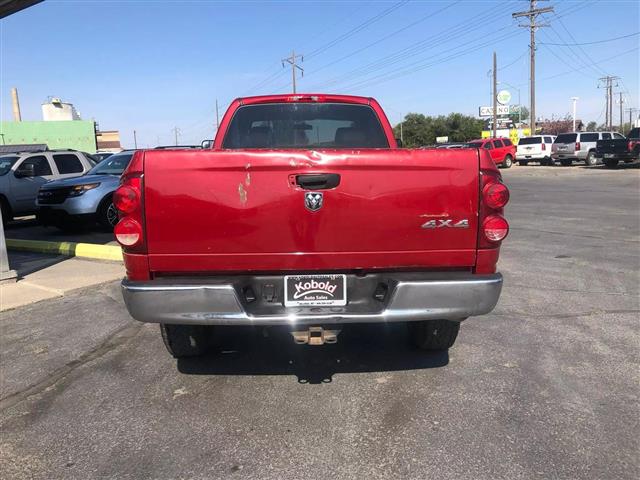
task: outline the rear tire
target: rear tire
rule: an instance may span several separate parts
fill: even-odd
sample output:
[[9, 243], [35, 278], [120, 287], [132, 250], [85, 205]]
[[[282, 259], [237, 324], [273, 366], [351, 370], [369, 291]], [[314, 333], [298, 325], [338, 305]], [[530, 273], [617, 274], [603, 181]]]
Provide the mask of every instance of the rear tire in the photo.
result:
[[511, 155], [506, 155], [502, 164], [503, 167], [506, 168], [511, 168], [511, 167], [513, 164], [513, 157], [512, 159]]
[[572, 161], [571, 159], [561, 159], [560, 162], [562, 166], [571, 166], [573, 162]]
[[212, 327], [201, 325], [178, 325], [160, 324], [161, 335], [166, 348], [171, 355], [175, 358], [181, 358], [198, 356], [204, 354], [211, 344]]
[[417, 348], [427, 351], [440, 351], [445, 350], [453, 346], [457, 337], [461, 323], [447, 320], [429, 320], [424, 321], [409, 322], [408, 324], [410, 337], [412, 342]]
[[589, 151], [586, 158], [585, 159], [585, 165], [589, 166], [593, 166], [597, 164], [597, 157], [595, 156], [595, 152], [591, 151]]
[[618, 164], [618, 160], [616, 159], [606, 159], [605, 158], [604, 163], [607, 168], [615, 168]]
[[112, 231], [119, 219], [118, 217], [118, 213], [115, 207], [112, 202], [112, 198], [113, 197], [109, 196], [103, 199], [97, 211], [97, 220], [100, 225], [104, 228]]

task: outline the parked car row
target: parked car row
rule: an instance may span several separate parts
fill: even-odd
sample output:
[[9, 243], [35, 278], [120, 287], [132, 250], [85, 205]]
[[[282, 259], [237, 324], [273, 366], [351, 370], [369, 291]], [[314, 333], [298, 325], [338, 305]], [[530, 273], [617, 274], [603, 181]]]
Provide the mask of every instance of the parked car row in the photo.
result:
[[627, 138], [623, 138], [615, 137], [611, 139], [603, 139], [597, 141], [596, 148], [596, 157], [602, 160], [605, 165], [610, 168], [616, 166], [621, 160], [627, 163], [640, 160], [640, 128], [633, 128], [629, 133]]
[[537, 135], [533, 136], [527, 137], [520, 139], [517, 146], [516, 158], [520, 166], [525, 166], [531, 161], [538, 162], [542, 165], [553, 165], [553, 161], [551, 156], [552, 152], [552, 146], [556, 138], [555, 136], [549, 135]]
[[84, 176], [48, 182], [41, 187], [38, 193], [36, 203], [38, 220], [45, 225], [52, 225], [65, 230], [73, 229], [97, 223], [106, 229], [112, 229], [118, 221], [118, 214], [112, 202], [112, 196], [119, 184], [121, 174], [128, 165], [135, 151], [124, 151], [108, 157], [90, 170]]
[[[54, 226], [64, 230], [73, 230], [97, 225], [111, 230], [118, 223], [118, 214], [112, 202], [113, 193], [119, 185], [120, 177], [130, 161], [135, 150], [124, 151], [117, 153], [102, 153], [92, 154], [71, 150], [46, 150], [46, 151], [18, 153], [0, 156], [0, 204], [4, 224], [20, 216], [35, 215], [40, 224]], [[157, 149], [185, 149], [200, 148], [200, 146], [175, 146], [171, 147], [157, 147]]]
[[496, 165], [505, 168], [510, 168], [513, 164], [513, 162], [516, 157], [516, 148], [509, 138], [487, 138], [470, 141], [467, 145], [471, 147], [480, 148], [487, 150]]
[[16, 153], [0, 156], [0, 206], [4, 223], [18, 216], [33, 215], [36, 211], [35, 201], [40, 187], [48, 181], [75, 177], [85, 174], [96, 165], [98, 159], [87, 153], [73, 150], [49, 150], [45, 151]]
[[[435, 146], [436, 149], [442, 149], [477, 148], [487, 150], [495, 164], [500, 167], [507, 168], [511, 167], [516, 157], [516, 147], [509, 138], [486, 138], [484, 139], [478, 139], [467, 142], [453, 142], [443, 143]], [[432, 147], [423, 147], [426, 148], [434, 148]]]
[[520, 165], [526, 165], [530, 162], [538, 162], [542, 165], [554, 165], [557, 160], [564, 166], [569, 166], [576, 162], [583, 162], [589, 166], [595, 165], [600, 161], [610, 168], [617, 165], [619, 161], [631, 162], [640, 158], [640, 141], [639, 137], [640, 129], [636, 128], [629, 133], [629, 139], [617, 132], [574, 132], [562, 133], [557, 136], [547, 135], [536, 135], [520, 139], [517, 146], [516, 159]]

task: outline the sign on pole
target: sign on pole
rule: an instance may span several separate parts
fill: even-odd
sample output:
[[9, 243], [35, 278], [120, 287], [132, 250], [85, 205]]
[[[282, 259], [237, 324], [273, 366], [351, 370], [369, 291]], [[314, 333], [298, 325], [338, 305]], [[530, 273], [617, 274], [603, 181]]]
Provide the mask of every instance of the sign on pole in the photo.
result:
[[[479, 117], [488, 117], [493, 116], [493, 107], [487, 106], [480, 106], [479, 109]], [[507, 115], [510, 113], [508, 105], [497, 105], [497, 115]]]
[[507, 90], [502, 90], [498, 92], [497, 97], [497, 102], [501, 104], [502, 105], [507, 105], [511, 99], [511, 93]]
[[[507, 115], [517, 113], [520, 111], [520, 105], [497, 105], [497, 115]], [[480, 106], [479, 109], [479, 117], [488, 117], [493, 116], [493, 107], [489, 106]]]

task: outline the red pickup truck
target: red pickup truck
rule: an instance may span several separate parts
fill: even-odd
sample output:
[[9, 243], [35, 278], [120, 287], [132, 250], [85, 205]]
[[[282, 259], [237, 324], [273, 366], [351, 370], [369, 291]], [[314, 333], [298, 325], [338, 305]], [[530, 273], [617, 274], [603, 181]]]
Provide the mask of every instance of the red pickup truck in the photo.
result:
[[303, 94], [239, 98], [233, 102], [224, 116], [212, 147], [204, 150], [149, 150], [136, 152], [113, 198], [121, 216], [114, 233], [122, 247], [127, 274], [121, 286], [129, 313], [138, 321], [159, 323], [166, 347], [176, 358], [204, 353], [221, 325], [288, 326], [296, 343], [321, 344], [335, 342], [343, 323], [408, 322], [411, 339], [424, 350], [447, 350], [455, 341], [461, 320], [490, 312], [498, 301], [503, 278], [496, 270], [500, 245], [510, 228], [502, 213], [510, 194], [486, 149], [399, 149], [384, 111], [374, 99], [351, 96]]

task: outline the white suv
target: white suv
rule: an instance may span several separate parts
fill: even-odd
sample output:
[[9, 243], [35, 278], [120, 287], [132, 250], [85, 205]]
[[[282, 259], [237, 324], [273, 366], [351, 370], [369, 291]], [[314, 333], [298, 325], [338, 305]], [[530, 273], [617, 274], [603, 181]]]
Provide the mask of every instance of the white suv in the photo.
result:
[[574, 160], [579, 161], [584, 161], [586, 165], [594, 166], [597, 162], [596, 151], [596, 144], [598, 140], [617, 139], [625, 139], [622, 135], [616, 132], [573, 132], [569, 133], [562, 133], [557, 136], [552, 149], [552, 159], [560, 161], [563, 166], [570, 166]]
[[72, 150], [48, 150], [46, 151], [14, 153], [0, 156], [0, 204], [3, 222], [11, 221], [13, 217], [34, 214], [36, 210], [36, 200], [40, 186], [51, 180], [63, 179], [82, 175], [91, 169], [96, 163], [95, 159], [89, 154]]
[[540, 162], [541, 165], [554, 165], [551, 156], [552, 145], [556, 137], [551, 135], [538, 135], [522, 138], [518, 142], [516, 152], [516, 159], [521, 166], [526, 165], [530, 161]]

